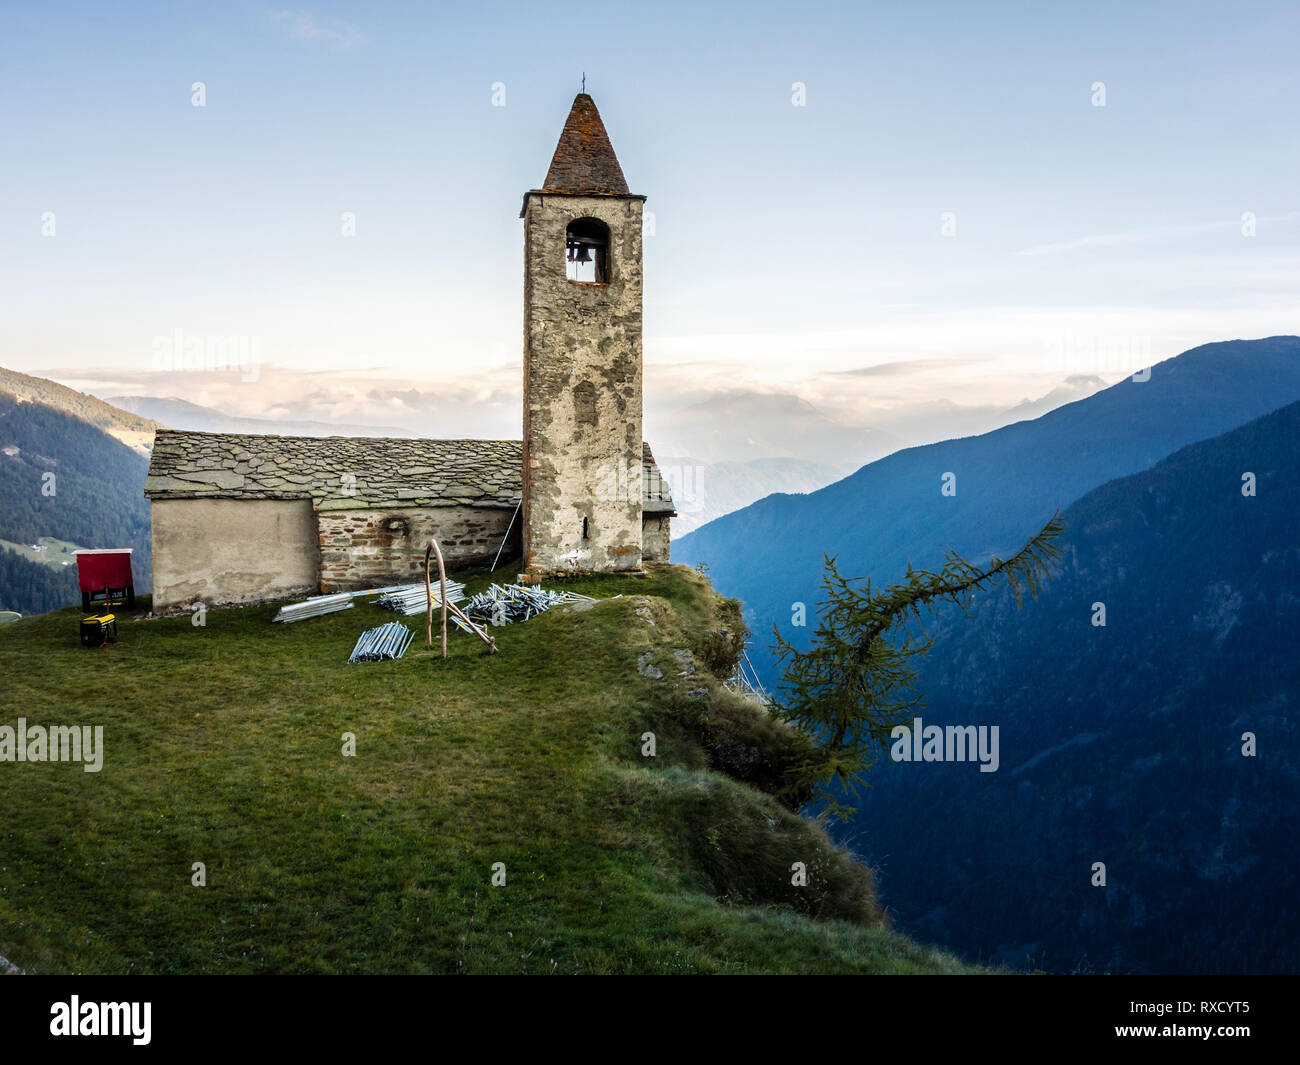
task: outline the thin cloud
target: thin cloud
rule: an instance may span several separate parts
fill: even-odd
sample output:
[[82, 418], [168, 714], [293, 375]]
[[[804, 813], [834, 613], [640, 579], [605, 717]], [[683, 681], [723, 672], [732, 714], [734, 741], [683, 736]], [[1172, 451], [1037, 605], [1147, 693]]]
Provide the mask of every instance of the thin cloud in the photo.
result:
[[842, 377], [861, 377], [894, 376], [955, 368], [984, 360], [980, 355], [967, 357], [939, 358], [912, 360], [898, 360], [880, 363], [858, 368], [832, 372], [827, 376]]
[[365, 43], [365, 38], [356, 27], [338, 18], [316, 16], [307, 12], [284, 10], [273, 10], [267, 13], [271, 20], [286, 27], [291, 36], [299, 40], [324, 42], [338, 49], [347, 49]]
[[[1108, 247], [1136, 244], [1173, 237], [1192, 236], [1239, 229], [1243, 224], [1242, 218], [1222, 221], [1144, 228], [1121, 232], [1089, 236], [1061, 242], [1038, 245], [1019, 250], [1015, 254], [1022, 256], [1031, 256], [1057, 254], [1089, 248]], [[1300, 211], [1271, 216], [1255, 219], [1257, 225], [1291, 221], [1300, 218]]]

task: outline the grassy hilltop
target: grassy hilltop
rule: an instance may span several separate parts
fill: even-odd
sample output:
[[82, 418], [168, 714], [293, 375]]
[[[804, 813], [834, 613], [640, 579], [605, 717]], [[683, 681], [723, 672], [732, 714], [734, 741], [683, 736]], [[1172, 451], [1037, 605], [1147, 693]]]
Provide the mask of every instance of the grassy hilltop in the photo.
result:
[[[29, 972], [950, 972], [964, 969], [957, 959], [888, 931], [867, 871], [791, 810], [801, 797], [785, 793], [785, 768], [808, 753], [806, 741], [721, 685], [740, 640], [739, 604], [716, 596], [702, 577], [684, 567], [660, 566], [647, 579], [606, 577], [566, 585], [606, 599], [588, 609], [558, 608], [526, 623], [495, 629], [501, 653], [488, 657], [478, 640], [452, 629], [449, 661], [423, 646], [423, 615], [408, 620], [419, 636], [402, 661], [347, 665], [357, 633], [394, 617], [371, 605], [287, 626], [270, 624], [274, 606], [210, 611], [202, 629], [185, 617], [122, 622], [119, 645], [89, 652], [76, 646], [78, 611], [69, 609], [0, 627], [0, 671], [6, 679], [0, 724], [103, 724], [105, 756], [101, 773], [64, 763], [0, 763], [0, 953]], [[208, 887], [191, 887], [191, 863], [205, 862]], [[808, 866], [808, 887], [789, 883], [796, 860]], [[642, 733], [657, 735], [657, 757], [641, 756]], [[356, 735], [356, 757], [342, 757], [344, 732]], [[506, 886], [489, 883], [496, 862], [506, 864]], [[489, 583], [479, 574], [468, 580], [471, 593]]]

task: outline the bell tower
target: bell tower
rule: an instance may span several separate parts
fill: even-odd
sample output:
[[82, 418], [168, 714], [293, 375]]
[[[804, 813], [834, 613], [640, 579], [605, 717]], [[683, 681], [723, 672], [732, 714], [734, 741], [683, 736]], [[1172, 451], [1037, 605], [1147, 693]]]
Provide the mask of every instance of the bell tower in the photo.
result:
[[525, 223], [522, 528], [524, 580], [567, 573], [640, 570], [642, 561], [642, 207], [646, 197], [630, 193], [596, 106], [588, 94], [576, 96], [542, 187], [525, 193], [521, 215]]

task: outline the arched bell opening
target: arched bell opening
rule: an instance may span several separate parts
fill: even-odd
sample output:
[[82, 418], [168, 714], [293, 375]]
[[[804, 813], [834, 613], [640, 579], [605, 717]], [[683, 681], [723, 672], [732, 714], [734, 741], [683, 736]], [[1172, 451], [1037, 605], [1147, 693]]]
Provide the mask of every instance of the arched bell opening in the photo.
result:
[[592, 283], [606, 283], [609, 279], [609, 255], [610, 233], [608, 226], [594, 218], [581, 218], [569, 223], [566, 232], [566, 276], [569, 281]]

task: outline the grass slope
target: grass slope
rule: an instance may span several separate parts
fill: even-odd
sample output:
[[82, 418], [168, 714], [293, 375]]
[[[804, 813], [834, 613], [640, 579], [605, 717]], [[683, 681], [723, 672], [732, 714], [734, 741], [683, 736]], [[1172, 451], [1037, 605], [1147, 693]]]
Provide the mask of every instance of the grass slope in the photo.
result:
[[[868, 871], [770, 795], [710, 767], [727, 766], [746, 780], [779, 780], [781, 760], [799, 754], [802, 740], [724, 690], [705, 663], [723, 669], [739, 611], [686, 568], [658, 567], [650, 579], [596, 578], [573, 587], [615, 599], [496, 630], [501, 652], [488, 658], [477, 640], [453, 630], [446, 663], [418, 639], [402, 661], [349, 666], [345, 661], [358, 632], [393, 617], [370, 605], [289, 626], [272, 626], [273, 606], [209, 612], [205, 628], [180, 618], [122, 622], [120, 644], [93, 653], [76, 647], [77, 612], [66, 610], [0, 627], [0, 667], [7, 681], [0, 724], [103, 724], [106, 755], [98, 775], [69, 764], [0, 763], [0, 953], [30, 972], [964, 972], [958, 960], [887, 930]], [[790, 887], [790, 866], [807, 863], [809, 887]], [[208, 887], [191, 887], [191, 864], [206, 862]], [[646, 730], [658, 735], [657, 758], [639, 753]], [[340, 755], [345, 731], [356, 735], [356, 757]], [[489, 883], [496, 862], [506, 864], [506, 886]], [[692, 651], [695, 674], [684, 675], [682, 647]], [[637, 669], [649, 661], [665, 674], [657, 681]]]

